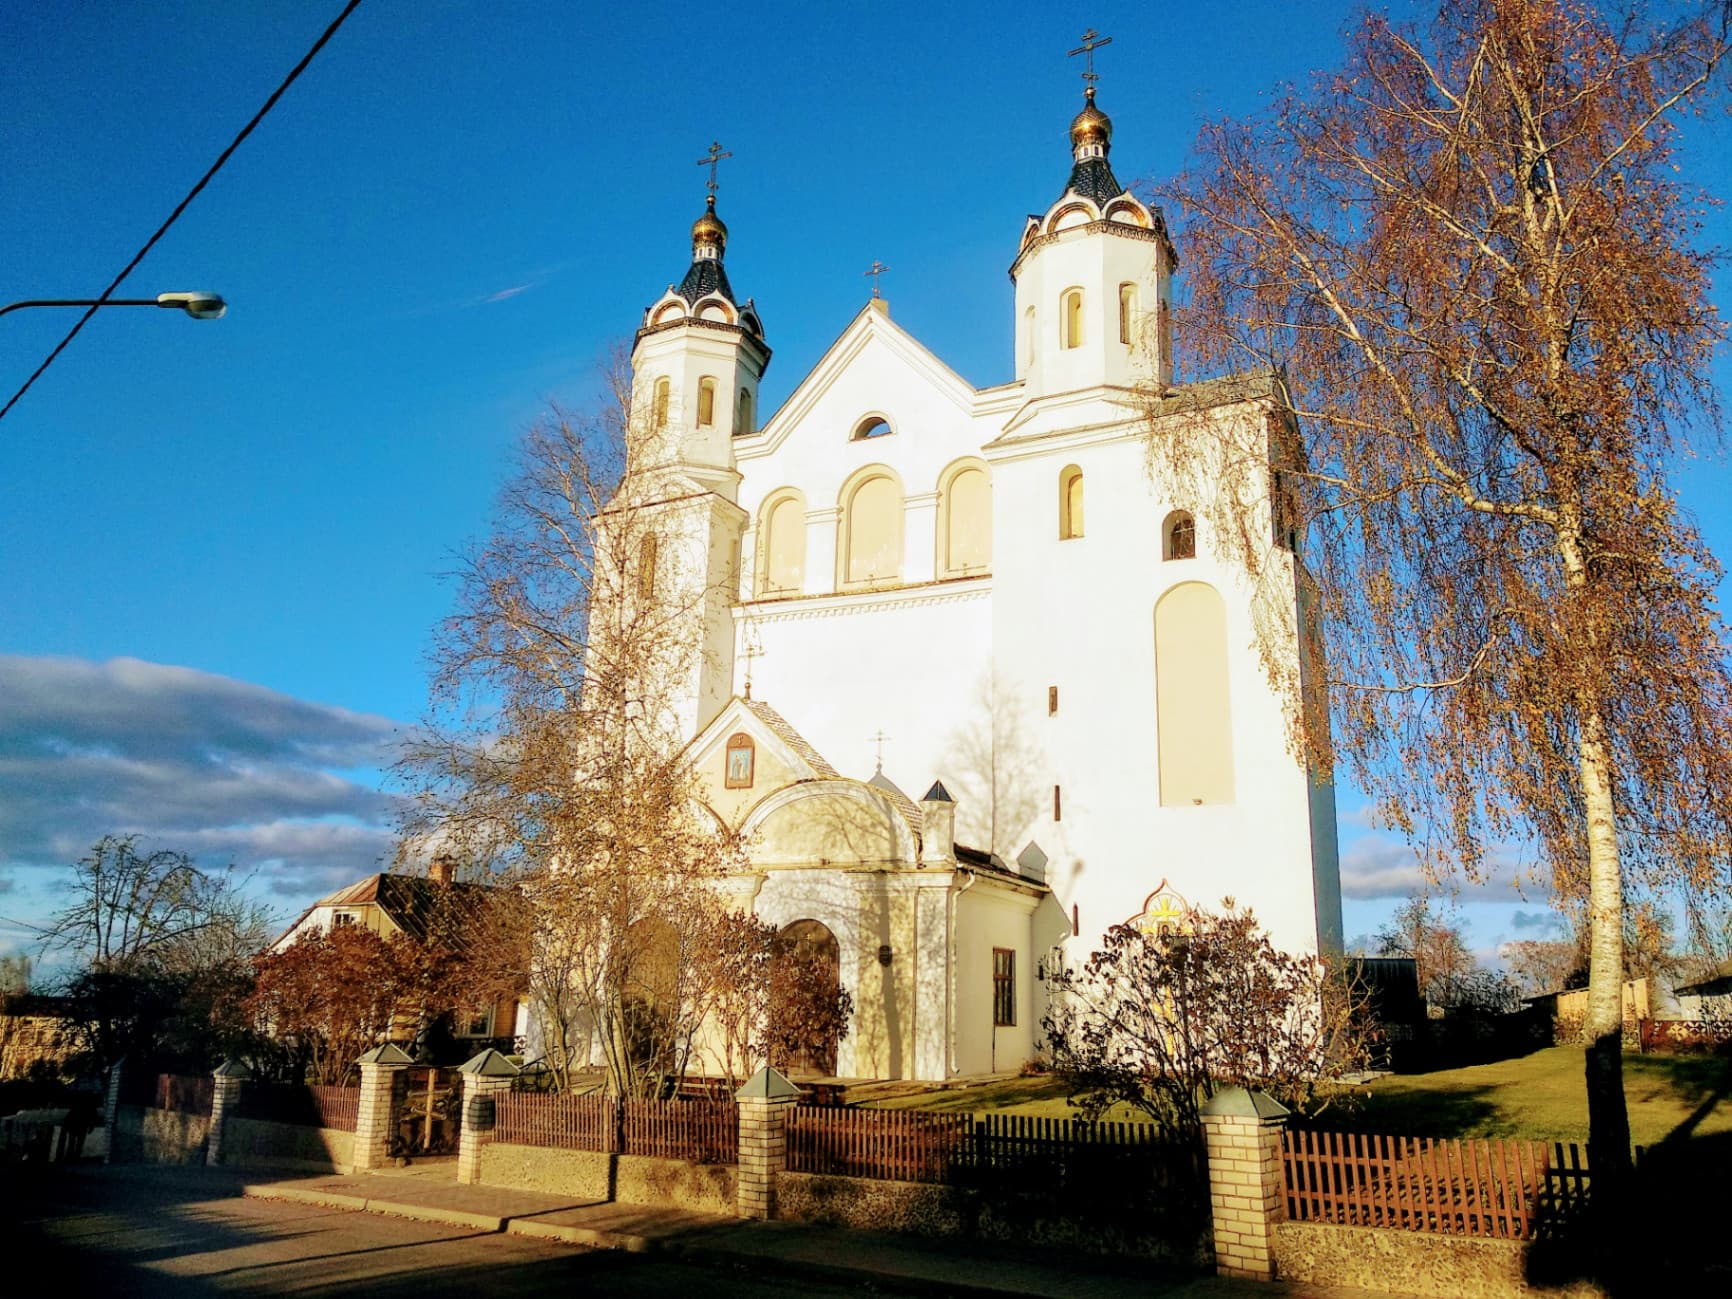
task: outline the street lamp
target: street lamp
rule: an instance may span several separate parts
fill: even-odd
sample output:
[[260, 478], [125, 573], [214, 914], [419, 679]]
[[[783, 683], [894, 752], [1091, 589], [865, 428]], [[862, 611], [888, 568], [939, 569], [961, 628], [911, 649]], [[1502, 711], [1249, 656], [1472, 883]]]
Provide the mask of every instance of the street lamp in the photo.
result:
[[51, 307], [157, 307], [180, 309], [195, 320], [219, 320], [227, 311], [226, 303], [220, 295], [206, 292], [166, 292], [153, 298], [131, 299], [70, 299], [26, 300], [0, 306], [0, 315], [24, 308]]

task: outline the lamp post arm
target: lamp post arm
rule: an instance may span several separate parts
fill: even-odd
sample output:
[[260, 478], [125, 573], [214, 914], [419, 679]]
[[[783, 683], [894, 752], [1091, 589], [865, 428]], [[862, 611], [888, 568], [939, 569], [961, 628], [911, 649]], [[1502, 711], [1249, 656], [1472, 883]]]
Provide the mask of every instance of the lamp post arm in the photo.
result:
[[51, 307], [133, 306], [177, 306], [181, 304], [159, 302], [156, 298], [142, 299], [111, 299], [104, 300], [82, 299], [54, 299], [17, 301], [0, 307], [0, 315], [24, 308]]

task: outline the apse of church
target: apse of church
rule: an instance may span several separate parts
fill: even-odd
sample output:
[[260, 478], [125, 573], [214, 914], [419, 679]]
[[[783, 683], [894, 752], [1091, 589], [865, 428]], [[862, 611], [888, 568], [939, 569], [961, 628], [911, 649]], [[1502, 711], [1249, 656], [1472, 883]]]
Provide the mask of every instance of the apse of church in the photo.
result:
[[[634, 410], [666, 434], [661, 496], [672, 544], [707, 549], [717, 594], [698, 607], [706, 653], [688, 685], [683, 717], [717, 823], [746, 833], [751, 867], [725, 886], [740, 906], [824, 943], [855, 1003], [855, 1021], [833, 1058], [842, 1075], [933, 1078], [1016, 1067], [1036, 1049], [1047, 962], [1085, 959], [1107, 927], [1189, 902], [1213, 906], [1229, 895], [1254, 908], [1280, 946], [1300, 952], [1340, 946], [1333, 798], [1286, 749], [1287, 719], [1252, 643], [1253, 586], [1207, 535], [1208, 508], [1147, 470], [1148, 409], [1185, 407], [1154, 435], [1263, 437], [1278, 398], [1266, 378], [1175, 386], [1166, 309], [1179, 259], [1160, 213], [1123, 186], [1112, 168], [1113, 123], [1097, 102], [1091, 66], [1058, 196], [1040, 214], [1006, 222], [1014, 341], [1009, 381], [977, 390], [898, 324], [877, 288], [821, 359], [767, 418], [757, 402], [771, 347], [756, 304], [736, 293], [724, 265], [730, 232], [718, 212], [716, 168], [728, 151], [711, 146], [709, 198], [691, 232], [692, 264], [646, 311], [633, 348]], [[1284, 600], [1297, 599], [1292, 558], [1274, 556]]]

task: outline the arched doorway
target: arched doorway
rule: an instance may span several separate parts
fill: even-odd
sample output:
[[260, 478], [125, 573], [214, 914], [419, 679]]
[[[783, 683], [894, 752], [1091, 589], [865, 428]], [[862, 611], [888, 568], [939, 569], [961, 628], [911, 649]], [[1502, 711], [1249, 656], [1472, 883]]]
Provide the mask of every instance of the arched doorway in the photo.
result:
[[770, 1062], [787, 1072], [829, 1076], [835, 1073], [838, 1044], [845, 1033], [852, 1002], [841, 987], [839, 943], [831, 930], [818, 920], [802, 919], [781, 927], [772, 945], [770, 1007]]

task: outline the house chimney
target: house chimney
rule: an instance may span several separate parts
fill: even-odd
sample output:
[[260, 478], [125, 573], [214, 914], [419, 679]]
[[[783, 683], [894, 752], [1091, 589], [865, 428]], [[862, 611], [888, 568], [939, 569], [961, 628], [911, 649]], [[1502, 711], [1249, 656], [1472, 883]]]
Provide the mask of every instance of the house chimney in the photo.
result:
[[441, 853], [433, 858], [429, 866], [429, 877], [435, 884], [449, 885], [454, 883], [457, 867], [457, 860], [453, 855]]
[[941, 782], [936, 779], [921, 801], [923, 817], [922, 826], [922, 864], [954, 863], [955, 859], [954, 828], [955, 824], [955, 803]]

